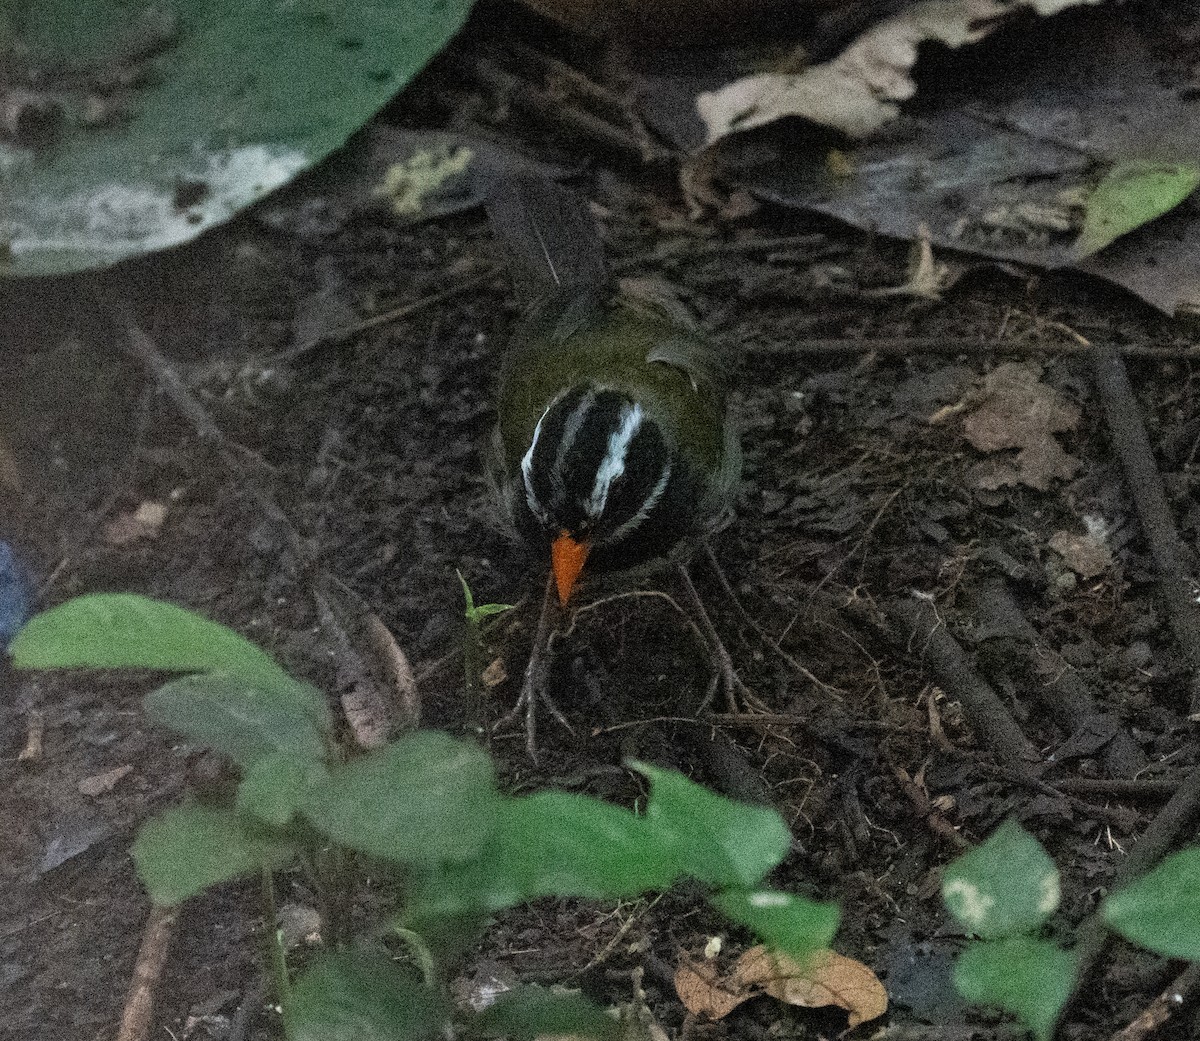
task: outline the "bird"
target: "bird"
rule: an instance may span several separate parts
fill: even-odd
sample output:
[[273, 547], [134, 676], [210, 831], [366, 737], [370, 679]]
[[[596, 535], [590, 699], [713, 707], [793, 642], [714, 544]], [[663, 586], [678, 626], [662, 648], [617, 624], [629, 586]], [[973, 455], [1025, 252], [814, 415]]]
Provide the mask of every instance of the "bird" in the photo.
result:
[[[564, 607], [587, 576], [681, 565], [730, 515], [741, 468], [740, 440], [729, 410], [729, 376], [718, 353], [680, 306], [622, 293], [610, 275], [596, 225], [582, 198], [537, 173], [498, 173], [486, 181], [485, 198], [493, 233], [500, 243], [525, 312], [501, 361], [490, 469], [512, 530], [550, 566], [543, 613], [518, 707], [525, 706], [527, 743], [534, 757], [534, 701], [546, 698], [542, 639], [548, 641], [547, 614], [554, 598]], [[716, 633], [705, 615], [703, 628], [710, 643]], [[728, 655], [718, 638], [714, 651], [728, 665]], [[683, 568], [686, 589], [696, 592]]]

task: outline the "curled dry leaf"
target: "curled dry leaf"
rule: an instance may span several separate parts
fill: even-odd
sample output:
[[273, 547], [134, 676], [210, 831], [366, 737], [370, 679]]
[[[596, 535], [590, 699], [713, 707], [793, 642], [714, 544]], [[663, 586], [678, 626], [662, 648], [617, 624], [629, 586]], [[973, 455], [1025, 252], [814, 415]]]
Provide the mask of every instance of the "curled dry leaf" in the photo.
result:
[[734, 976], [747, 985], [761, 987], [764, 992], [788, 1004], [811, 1008], [833, 1005], [848, 1011], [850, 1028], [883, 1015], [889, 1005], [885, 987], [871, 969], [862, 963], [829, 950], [818, 951], [801, 962], [759, 946], [745, 952], [735, 967]]
[[871, 969], [862, 963], [828, 950], [817, 951], [802, 962], [757, 945], [743, 954], [729, 973], [723, 975], [712, 961], [686, 961], [677, 969], [674, 980], [677, 993], [689, 1012], [715, 1020], [721, 1019], [747, 1000], [765, 994], [791, 1005], [813, 1008], [835, 1006], [847, 1011], [851, 1028], [884, 1014], [889, 1006], [885, 987]]
[[1019, 448], [1016, 457], [986, 461], [975, 468], [971, 479], [976, 487], [991, 489], [1020, 483], [1041, 491], [1047, 490], [1054, 478], [1070, 478], [1078, 465], [1078, 460], [1066, 453], [1053, 435], [1076, 429], [1080, 418], [1080, 410], [1050, 387], [1040, 382], [1041, 366], [1029, 363], [1006, 363], [993, 370], [986, 378], [982, 403], [963, 421], [963, 436], [979, 451], [990, 453]]
[[800, 116], [859, 139], [868, 137], [899, 115], [900, 104], [913, 96], [917, 88], [911, 74], [921, 44], [932, 41], [953, 48], [980, 41], [1021, 6], [1033, 7], [1038, 14], [1052, 14], [1065, 7], [1100, 2], [1096, 0], [1029, 0], [1016, 4], [999, 0], [923, 0], [872, 26], [833, 60], [795, 73], [764, 73], [746, 77], [697, 98], [696, 108], [706, 126], [708, 145], [732, 133], [759, 127], [787, 116]]
[[683, 963], [677, 968], [674, 979], [676, 992], [688, 1012], [712, 1020], [721, 1020], [741, 1004], [761, 993], [761, 989], [747, 987], [736, 982], [732, 975], [723, 977], [713, 961], [689, 961]]
[[394, 698], [396, 722], [401, 729], [415, 729], [420, 721], [421, 703], [416, 681], [410, 662], [391, 632], [375, 613], [371, 613], [367, 620], [367, 630], [371, 643], [391, 685]]

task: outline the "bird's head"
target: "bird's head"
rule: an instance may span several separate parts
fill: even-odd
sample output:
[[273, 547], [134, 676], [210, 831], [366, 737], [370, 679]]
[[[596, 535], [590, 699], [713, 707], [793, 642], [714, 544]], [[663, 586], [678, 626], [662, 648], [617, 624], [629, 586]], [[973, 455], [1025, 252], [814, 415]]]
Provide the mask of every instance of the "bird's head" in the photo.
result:
[[521, 491], [533, 525], [549, 548], [560, 601], [566, 603], [589, 557], [639, 557], [638, 543], [663, 526], [656, 516], [664, 507], [676, 462], [667, 435], [649, 409], [625, 392], [604, 386], [585, 385], [565, 390], [556, 397], [540, 416], [520, 465]]

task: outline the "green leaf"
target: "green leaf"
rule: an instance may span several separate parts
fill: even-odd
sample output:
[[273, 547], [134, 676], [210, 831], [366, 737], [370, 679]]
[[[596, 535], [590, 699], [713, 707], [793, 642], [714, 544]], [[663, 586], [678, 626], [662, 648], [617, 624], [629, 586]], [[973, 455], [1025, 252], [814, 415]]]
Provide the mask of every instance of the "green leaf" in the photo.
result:
[[954, 977], [956, 987], [963, 998], [974, 1003], [997, 1006], [1016, 1015], [1040, 1041], [1050, 1041], [1059, 1014], [1071, 993], [1075, 981], [1076, 957], [1048, 942], [1020, 936], [998, 940], [972, 943], [957, 960]]
[[465, 615], [469, 621], [476, 622], [486, 617], [504, 612], [512, 609], [513, 605], [492, 603], [475, 606], [472, 592], [460, 571], [455, 571], [462, 587], [465, 603]]
[[480, 619], [508, 611], [513, 609], [513, 605], [497, 603], [489, 603], [473, 608], [473, 614], [476, 619]]
[[1200, 847], [1190, 847], [1168, 858], [1155, 869], [1106, 899], [1101, 908], [1107, 923], [1124, 938], [1155, 952], [1169, 957], [1200, 961]]
[[326, 710], [321, 694], [313, 688], [292, 680], [269, 687], [256, 686], [244, 679], [219, 672], [177, 678], [152, 692], [144, 698], [144, 707], [150, 717], [226, 755], [244, 768], [275, 752], [283, 752], [307, 762], [315, 762], [325, 755], [326, 743], [313, 718]]
[[160, 17], [158, 32], [144, 5], [115, 0], [90, 0], [83, 4], [50, 0], [22, 6], [20, 46], [32, 49], [43, 69], [84, 68], [92, 61], [101, 77], [129, 69], [113, 57], [139, 44], [152, 52], [141, 66], [133, 60], [126, 108], [97, 125], [87, 120], [88, 86], [56, 92], [67, 109], [60, 141], [36, 154], [0, 143], [0, 195], [5, 199], [8, 242], [0, 273], [26, 275], [70, 272], [109, 265], [129, 256], [177, 245], [224, 221], [332, 152], [386, 103], [451, 39], [471, 7], [470, 0], [389, 0], [349, 4], [325, 0], [195, 0], [171, 6], [174, 26]]
[[282, 751], [263, 756], [247, 768], [237, 792], [237, 809], [239, 813], [252, 817], [271, 827], [282, 829], [288, 824], [315, 787], [328, 781], [328, 772], [322, 764], [303, 758], [297, 758], [292, 752]]
[[1074, 251], [1080, 259], [1095, 254], [1123, 235], [1172, 210], [1190, 195], [1200, 183], [1200, 166], [1193, 163], [1157, 163], [1141, 161], [1115, 165], [1087, 199], [1083, 229], [1074, 246]]
[[447, 1011], [438, 996], [396, 965], [382, 952], [359, 951], [323, 954], [296, 980], [284, 1013], [289, 1041], [415, 1041], [441, 1036], [447, 1024]]
[[89, 594], [75, 598], [32, 618], [11, 644], [10, 651], [15, 667], [23, 669], [88, 668], [142, 668], [178, 672], [204, 672], [219, 670], [266, 687], [295, 683], [265, 652], [230, 629], [174, 605], [131, 594]]
[[945, 904], [956, 920], [968, 930], [984, 938], [995, 938], [1036, 929], [1057, 909], [1061, 896], [1059, 874], [1052, 860], [1040, 844], [1013, 819], [999, 827], [987, 841], [948, 865], [943, 874], [942, 893]]
[[668, 888], [679, 875], [675, 857], [647, 822], [625, 809], [577, 794], [549, 791], [501, 803], [492, 839], [473, 861], [425, 874], [415, 881], [409, 897], [410, 919], [424, 924], [430, 919], [452, 919], [497, 911], [531, 899], [550, 895], [595, 898], [633, 897], [645, 891]]
[[816, 950], [830, 947], [839, 923], [840, 909], [835, 902], [817, 902], [784, 892], [765, 890], [746, 891], [731, 890], [713, 896], [710, 901], [730, 918], [748, 927], [768, 946], [799, 960]]
[[132, 850], [140, 878], [156, 904], [167, 906], [179, 903], [211, 886], [251, 871], [282, 866], [294, 856], [295, 850], [289, 842], [268, 833], [250, 829], [244, 821], [231, 811], [198, 804], [187, 804], [172, 808], [142, 826]]
[[309, 792], [301, 810], [310, 822], [335, 842], [380, 857], [407, 864], [426, 864], [465, 860], [478, 854], [494, 831], [502, 800], [496, 789], [491, 760], [478, 746], [429, 730], [410, 735], [331, 771], [328, 782]]
[[715, 886], [725, 888], [754, 886], [785, 857], [791, 845], [791, 835], [780, 815], [773, 809], [735, 802], [711, 792], [674, 771], [662, 769], [643, 763], [631, 763], [632, 767], [651, 779], [651, 792], [646, 811], [646, 820], [663, 836], [669, 836], [679, 872]]
[[546, 1036], [575, 1037], [583, 1036], [602, 1039], [614, 1038], [621, 1030], [620, 1024], [597, 1005], [577, 993], [562, 993], [532, 985], [515, 988], [500, 995], [495, 1002], [478, 1015], [472, 1025], [472, 1032], [487, 1036], [502, 1035], [521, 1041], [527, 1041]]

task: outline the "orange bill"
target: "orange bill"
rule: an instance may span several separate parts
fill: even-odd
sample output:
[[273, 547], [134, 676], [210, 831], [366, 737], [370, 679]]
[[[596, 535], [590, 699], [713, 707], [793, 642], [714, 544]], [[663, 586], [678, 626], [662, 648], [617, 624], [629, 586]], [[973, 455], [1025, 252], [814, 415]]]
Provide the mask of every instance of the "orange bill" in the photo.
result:
[[551, 545], [551, 562], [561, 605], [566, 604], [581, 572], [589, 552], [589, 544], [577, 541], [564, 531]]

